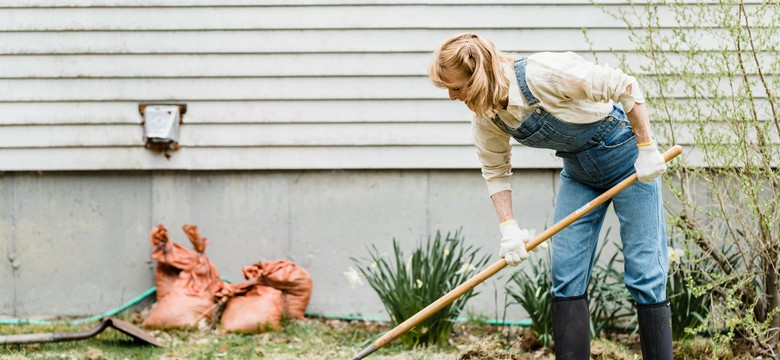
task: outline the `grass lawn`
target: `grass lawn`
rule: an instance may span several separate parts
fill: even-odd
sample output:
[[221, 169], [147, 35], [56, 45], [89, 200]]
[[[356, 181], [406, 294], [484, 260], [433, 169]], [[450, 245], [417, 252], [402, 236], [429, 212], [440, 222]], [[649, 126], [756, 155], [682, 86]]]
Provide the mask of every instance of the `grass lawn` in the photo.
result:
[[[349, 359], [392, 327], [386, 323], [308, 318], [303, 320], [285, 322], [283, 331], [255, 335], [221, 334], [218, 330], [208, 329], [185, 331], [147, 331], [164, 344], [165, 348], [146, 347], [134, 344], [131, 338], [113, 329], [109, 329], [87, 340], [53, 343], [18, 345], [0, 345], [0, 358], [5, 359], [221, 359]], [[524, 352], [518, 348], [521, 328], [502, 329], [513, 338], [509, 346], [502, 345], [499, 340], [501, 328], [488, 325], [465, 323], [456, 325], [449, 345], [442, 347], [407, 349], [396, 341], [375, 352], [367, 359], [483, 359], [487, 358], [504, 359], [553, 359], [543, 351], [528, 352], [526, 356], [512, 355], [505, 349], [514, 347], [512, 353], [519, 354]], [[66, 332], [83, 331], [92, 328], [94, 324], [76, 326], [54, 325], [0, 325], [0, 335], [48, 332]], [[137, 324], [139, 320], [131, 318], [124, 320]]]
[[[336, 320], [306, 319], [284, 323], [284, 331], [256, 335], [220, 334], [218, 330], [208, 329], [188, 331], [147, 331], [167, 346], [163, 348], [135, 345], [131, 338], [113, 329], [108, 329], [97, 336], [86, 340], [54, 343], [0, 346], [0, 355], [5, 359], [213, 359], [245, 359], [258, 358], [281, 359], [342, 359], [349, 358], [359, 351], [362, 344], [366, 344], [388, 328], [387, 324]], [[376, 353], [370, 358], [399, 359], [411, 358], [424, 359], [433, 359], [440, 355], [451, 358], [457, 355], [457, 348], [407, 350], [397, 344], [391, 344]], [[88, 330], [94, 324], [76, 326], [0, 325], [0, 334], [16, 334], [46, 332], [68, 332]]]
[[[188, 331], [147, 331], [164, 344], [165, 348], [146, 347], [134, 344], [131, 338], [113, 329], [109, 329], [87, 340], [53, 343], [18, 345], [0, 345], [0, 359], [66, 359], [91, 360], [116, 359], [349, 359], [392, 327], [386, 323], [308, 318], [301, 320], [285, 322], [283, 331], [255, 335], [223, 334], [212, 328]], [[398, 340], [373, 353], [368, 359], [401, 360], [478, 359], [555, 359], [547, 349], [529, 349], [523, 338], [524, 328], [495, 326], [478, 323], [458, 323], [454, 327], [448, 346], [439, 347], [408, 349], [402, 346]], [[634, 339], [631, 348], [617, 342], [592, 340], [592, 359], [641, 359]], [[71, 332], [91, 329], [95, 324], [75, 326], [55, 325], [0, 325], [0, 335], [50, 332]], [[706, 359], [706, 350], [676, 352], [684, 347], [677, 344], [675, 358]], [[133, 316], [125, 320], [135, 324], [140, 322], [140, 316]], [[721, 354], [720, 358], [732, 358], [731, 354]], [[623, 338], [621, 342], [628, 342], [628, 337]]]

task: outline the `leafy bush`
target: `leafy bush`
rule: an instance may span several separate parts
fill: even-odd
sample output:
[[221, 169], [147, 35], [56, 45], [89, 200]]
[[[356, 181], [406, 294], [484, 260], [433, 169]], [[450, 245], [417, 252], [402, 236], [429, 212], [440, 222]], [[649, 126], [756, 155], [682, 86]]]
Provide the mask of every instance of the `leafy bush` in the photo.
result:
[[[479, 249], [472, 246], [465, 246], [459, 229], [454, 234], [448, 233], [442, 238], [441, 232], [437, 231], [433, 240], [429, 237], [424, 245], [421, 241], [408, 259], [406, 258], [397, 240], [393, 239], [393, 258], [383, 256], [373, 244], [369, 249], [369, 257], [366, 265], [356, 259], [352, 259], [359, 271], [379, 296], [394, 325], [399, 324], [459, 285], [472, 276], [488, 262], [489, 255], [478, 256]], [[401, 336], [402, 342], [409, 347], [420, 345], [446, 344], [451, 332], [454, 319], [458, 317], [467, 301], [478, 293], [471, 290], [444, 308]]]
[[672, 334], [673, 340], [692, 339], [705, 322], [710, 310], [711, 296], [709, 292], [700, 290], [709, 282], [707, 271], [714, 271], [714, 263], [707, 258], [696, 258], [689, 252], [685, 252], [681, 249], [671, 248], [669, 252], [670, 256], [670, 271], [667, 286], [667, 293], [670, 303], [672, 322]]
[[[754, 356], [774, 358], [780, 356], [780, 229], [777, 222], [780, 217], [780, 170], [780, 92], [778, 47], [780, 10], [775, 1], [751, 2], [728, 0], [713, 2], [696, 2], [649, 0], [619, 9], [614, 15], [628, 26], [630, 40], [640, 58], [633, 61], [638, 67], [620, 66], [640, 78], [661, 146], [680, 142], [692, 145], [694, 151], [677, 159], [670, 167], [670, 178], [665, 183], [677, 201], [670, 209], [671, 223], [685, 233], [685, 239], [700, 248], [700, 254], [716, 264], [707, 275], [710, 281], [705, 289], [716, 297], [706, 325], [713, 328], [725, 327], [727, 331], [712, 333], [718, 345], [728, 346], [740, 338], [750, 343]], [[724, 244], [735, 250], [736, 263], [720, 250]]]

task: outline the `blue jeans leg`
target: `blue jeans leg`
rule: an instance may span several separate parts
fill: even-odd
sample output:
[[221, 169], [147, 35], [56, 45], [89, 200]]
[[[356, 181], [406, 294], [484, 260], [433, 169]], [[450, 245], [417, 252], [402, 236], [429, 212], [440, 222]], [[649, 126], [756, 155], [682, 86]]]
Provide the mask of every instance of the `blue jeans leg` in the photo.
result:
[[[624, 258], [624, 282], [629, 292], [638, 304], [652, 304], [666, 300], [666, 287], [668, 264], [663, 207], [661, 192], [661, 180], [659, 179], [649, 184], [636, 183], [619, 193], [611, 200], [620, 223], [620, 232]], [[610, 200], [565, 228], [552, 238], [552, 266], [553, 296], [558, 297], [576, 297], [586, 293], [589, 280], [598, 243], [598, 237]], [[570, 178], [562, 172], [557, 196], [554, 216], [556, 223], [598, 196], [603, 192]]]
[[[598, 237], [609, 202], [594, 209], [559, 232], [552, 238], [552, 270], [553, 296], [569, 298], [584, 295], [586, 291], [598, 242]], [[554, 218], [556, 223], [598, 196], [601, 192], [568, 177], [564, 171], [561, 175], [555, 205]]]
[[620, 222], [620, 231], [625, 264], [624, 275], [625, 285], [638, 304], [649, 304], [658, 303], [666, 300], [666, 288], [668, 264], [668, 258], [665, 233], [664, 214], [661, 192], [661, 182], [660, 178], [649, 184], [638, 182], [619, 193], [613, 199], [614, 208]]

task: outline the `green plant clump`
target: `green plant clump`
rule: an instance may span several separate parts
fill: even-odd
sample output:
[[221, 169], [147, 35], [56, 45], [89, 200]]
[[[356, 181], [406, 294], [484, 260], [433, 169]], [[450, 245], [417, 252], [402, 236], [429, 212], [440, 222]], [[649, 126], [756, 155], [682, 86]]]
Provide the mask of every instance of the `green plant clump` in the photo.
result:
[[[459, 231], [443, 236], [438, 230], [434, 238], [428, 237], [426, 243], [419, 242], [410, 257], [406, 258], [397, 240], [393, 238], [393, 257], [383, 256], [373, 244], [370, 248], [367, 265], [353, 258], [352, 260], [382, 301], [394, 325], [399, 324], [459, 285], [472, 276], [487, 263], [489, 255], [478, 256], [478, 248], [464, 245], [464, 240]], [[402, 335], [401, 339], [404, 345], [409, 347], [446, 344], [451, 332], [454, 319], [458, 317], [467, 301], [478, 293], [471, 290]]]

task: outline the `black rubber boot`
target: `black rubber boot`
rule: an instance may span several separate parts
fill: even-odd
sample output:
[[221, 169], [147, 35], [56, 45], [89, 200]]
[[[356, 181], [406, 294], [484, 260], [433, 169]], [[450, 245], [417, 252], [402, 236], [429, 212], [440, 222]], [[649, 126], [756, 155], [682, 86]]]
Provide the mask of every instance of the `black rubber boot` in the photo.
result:
[[590, 359], [590, 342], [589, 313], [586, 295], [581, 296], [566, 298], [557, 297], [553, 299], [552, 304], [553, 332], [554, 347], [556, 359], [561, 360], [569, 360]]
[[672, 360], [672, 337], [671, 312], [668, 299], [661, 302], [653, 304], [638, 304], [637, 308], [640, 338], [643, 360]]

